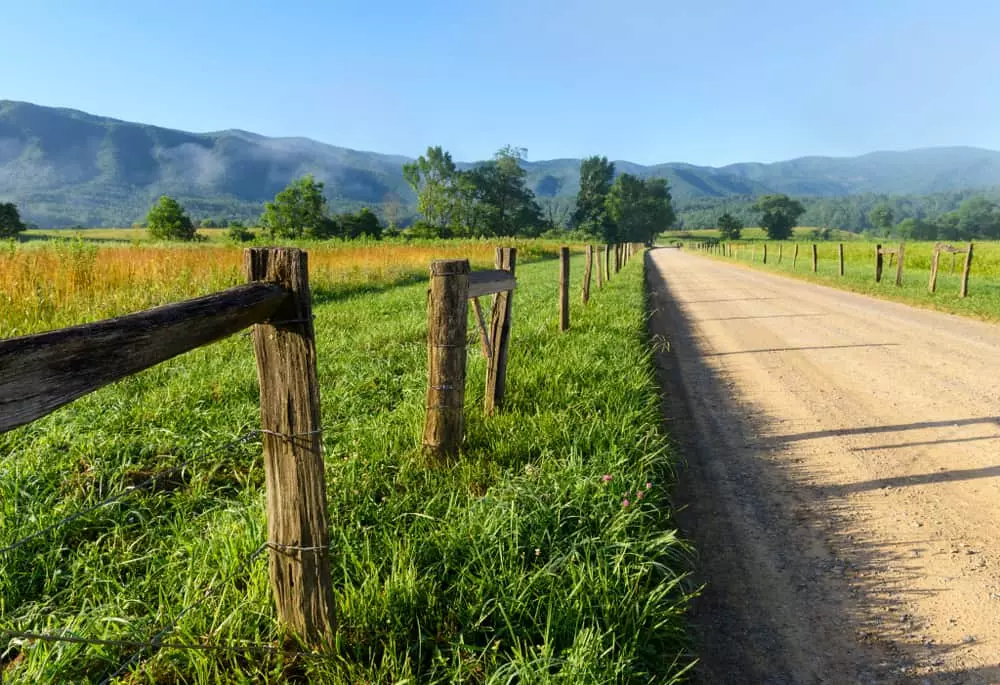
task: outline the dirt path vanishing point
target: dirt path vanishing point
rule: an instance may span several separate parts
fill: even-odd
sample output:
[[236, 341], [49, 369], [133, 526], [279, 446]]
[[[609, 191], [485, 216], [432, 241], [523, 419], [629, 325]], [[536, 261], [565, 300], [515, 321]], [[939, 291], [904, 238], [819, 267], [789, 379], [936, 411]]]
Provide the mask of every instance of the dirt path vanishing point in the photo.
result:
[[693, 609], [702, 683], [725, 685], [862, 684], [971, 685], [1000, 682], [1000, 327], [812, 285], [665, 248], [648, 252], [653, 334], [667, 397], [665, 409], [670, 428], [688, 455], [676, 494], [682, 528], [698, 549], [698, 579], [708, 585]]

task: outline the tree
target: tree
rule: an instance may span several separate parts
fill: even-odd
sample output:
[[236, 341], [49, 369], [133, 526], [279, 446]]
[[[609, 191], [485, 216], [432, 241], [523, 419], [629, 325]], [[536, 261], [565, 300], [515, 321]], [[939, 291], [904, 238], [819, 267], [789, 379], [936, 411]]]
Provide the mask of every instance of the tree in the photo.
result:
[[425, 223], [436, 228], [440, 236], [446, 237], [450, 234], [455, 216], [456, 202], [456, 185], [459, 174], [450, 154], [438, 146], [428, 148], [426, 153], [413, 162], [403, 165], [403, 176], [416, 194], [418, 201], [418, 211], [423, 215]]
[[235, 242], [248, 242], [254, 240], [254, 234], [244, 226], [242, 222], [234, 220], [229, 222], [227, 234], [230, 239]]
[[659, 233], [667, 229], [674, 222], [675, 218], [667, 180], [662, 178], [651, 178], [644, 181], [636, 176], [626, 173], [616, 178], [608, 194], [606, 205], [608, 216], [614, 229], [614, 235], [605, 235], [607, 242], [636, 242], [651, 243]]
[[992, 239], [1000, 237], [1000, 206], [983, 197], [973, 197], [962, 202], [957, 211], [958, 229], [962, 236], [971, 238], [978, 237]]
[[717, 223], [722, 239], [727, 240], [740, 240], [741, 232], [744, 227], [741, 221], [727, 212], [719, 217]]
[[196, 231], [192, 221], [178, 201], [168, 196], [161, 196], [158, 201], [149, 211], [146, 218], [149, 233], [152, 237], [162, 240], [176, 240], [189, 241], [195, 239]]
[[333, 236], [331, 221], [327, 215], [327, 201], [324, 194], [324, 183], [316, 181], [312, 175], [306, 175], [293, 181], [283, 190], [276, 195], [274, 201], [265, 204], [265, 209], [260, 219], [260, 225], [273, 237], [291, 239], [306, 237], [321, 239]]
[[882, 234], [887, 234], [893, 225], [895, 216], [892, 208], [886, 204], [879, 204], [870, 211], [869, 218], [872, 226]]
[[466, 177], [471, 183], [469, 187], [476, 204], [474, 224], [477, 235], [509, 236], [522, 235], [535, 236], [543, 229], [544, 221], [533, 192], [527, 187], [525, 181], [526, 173], [521, 164], [526, 154], [525, 149], [506, 146], [498, 151], [492, 160], [470, 171]]
[[754, 210], [760, 215], [760, 224], [766, 229], [769, 240], [785, 240], [792, 236], [792, 230], [805, 209], [801, 203], [782, 194], [774, 194], [760, 197], [754, 205]]
[[356, 214], [345, 213], [338, 216], [336, 221], [337, 227], [337, 234], [341, 237], [347, 239], [353, 239], [363, 236], [380, 239], [382, 235], [383, 228], [377, 216], [369, 208], [363, 208]]
[[19, 211], [16, 204], [7, 202], [9, 203], [0, 203], [0, 239], [14, 238], [26, 228], [20, 217]]
[[904, 238], [914, 240], [935, 240], [938, 236], [938, 227], [935, 223], [913, 218], [906, 218], [899, 223], [894, 231]]
[[612, 186], [615, 174], [615, 166], [606, 157], [592, 156], [581, 161], [580, 168], [580, 187], [577, 197], [576, 206], [570, 218], [570, 228], [583, 230], [606, 240], [613, 231], [607, 212], [607, 198]]

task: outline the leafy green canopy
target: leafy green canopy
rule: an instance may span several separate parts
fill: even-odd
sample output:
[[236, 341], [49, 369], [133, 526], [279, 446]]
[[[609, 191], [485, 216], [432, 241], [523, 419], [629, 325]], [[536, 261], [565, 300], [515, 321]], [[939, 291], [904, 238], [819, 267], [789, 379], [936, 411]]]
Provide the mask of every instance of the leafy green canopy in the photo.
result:
[[526, 173], [522, 165], [526, 156], [526, 149], [507, 146], [499, 150], [491, 160], [467, 171], [458, 171], [449, 153], [438, 146], [428, 148], [426, 154], [403, 166], [404, 177], [417, 195], [419, 211], [424, 220], [416, 228], [417, 234], [440, 237], [461, 236], [477, 237], [488, 236], [535, 236], [548, 227], [533, 192], [526, 185]]
[[626, 173], [616, 179], [609, 192], [606, 203], [607, 212], [612, 224], [613, 234], [605, 233], [605, 241], [651, 243], [659, 233], [669, 228], [675, 219], [667, 179], [657, 178], [641, 179], [636, 176]]
[[177, 200], [168, 196], [162, 196], [147, 213], [146, 222], [150, 235], [156, 239], [189, 241], [195, 239], [196, 230], [190, 218]]
[[25, 230], [25, 226], [21, 219], [17, 206], [13, 203], [0, 203], [0, 238], [14, 238], [19, 233]]
[[727, 240], [739, 240], [744, 225], [739, 219], [727, 212], [721, 215], [718, 220], [718, 226], [722, 239]]
[[593, 235], [605, 238], [613, 233], [614, 229], [607, 210], [607, 200], [615, 175], [615, 164], [604, 157], [594, 155], [585, 159], [580, 163], [580, 188], [576, 201], [576, 206], [570, 218], [570, 228], [583, 230]]
[[798, 219], [806, 210], [801, 203], [782, 194], [766, 195], [758, 199], [753, 208], [760, 214], [760, 222], [767, 232], [768, 238], [775, 240], [784, 240], [790, 237]]

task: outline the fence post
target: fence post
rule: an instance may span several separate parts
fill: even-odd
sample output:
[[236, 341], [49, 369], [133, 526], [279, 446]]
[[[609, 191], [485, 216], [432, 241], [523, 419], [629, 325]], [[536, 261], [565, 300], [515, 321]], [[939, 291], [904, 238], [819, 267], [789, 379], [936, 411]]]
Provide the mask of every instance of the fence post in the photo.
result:
[[762, 262], [765, 266], [767, 263], [767, 244], [766, 241], [763, 245], [763, 253]]
[[904, 243], [900, 243], [898, 250], [897, 259], [896, 286], [902, 286], [902, 278], [904, 262]]
[[968, 293], [968, 284], [973, 256], [973, 243], [970, 241], [966, 255], [965, 262], [962, 275], [962, 279], [960, 291], [960, 297], [967, 297]]
[[603, 269], [602, 262], [603, 246], [598, 245], [596, 251], [597, 262], [596, 266], [597, 288], [600, 289], [603, 287]]
[[434, 260], [430, 269], [430, 288], [428, 300], [428, 384], [425, 420], [422, 442], [426, 452], [433, 457], [441, 458], [458, 454], [464, 435], [464, 403], [466, 368], [466, 346], [469, 276], [470, 269], [468, 260]]
[[813, 273], [817, 273], [818, 267], [818, 260], [817, 245], [812, 243], [812, 269]]
[[935, 245], [932, 257], [931, 268], [928, 286], [928, 291], [933, 294], [936, 290], [936, 284], [940, 253], [941, 247], [941, 243], [934, 244]]
[[590, 289], [591, 275], [593, 267], [593, 246], [589, 244], [586, 247], [584, 274], [582, 290], [582, 302], [585, 306], [588, 303], [590, 295]]
[[619, 272], [622, 265], [621, 262], [621, 244], [615, 242], [614, 249], [615, 254], [614, 265], [614, 273], [617, 275]]
[[265, 470], [269, 574], [279, 622], [311, 647], [331, 646], [334, 638], [334, 605], [329, 554], [329, 539], [321, 429], [320, 400], [306, 252], [292, 248], [250, 248], [244, 252], [244, 272], [249, 281], [274, 281], [292, 293], [271, 318], [278, 323], [254, 325], [252, 335], [259, 381], [263, 452]]
[[839, 243], [838, 247], [839, 263], [839, 274], [842, 278], [845, 274], [844, 259], [844, 248], [843, 243]]
[[777, 264], [781, 264], [782, 261], [783, 243], [779, 242], [778, 247], [778, 251]]
[[793, 256], [793, 270], [795, 269], [797, 261], [797, 259], [799, 251], [799, 244], [795, 242], [795, 246]]
[[[493, 296], [490, 330], [493, 357], [487, 361], [487, 369], [484, 413], [488, 416], [502, 408], [505, 391], [508, 350], [511, 331], [511, 316], [513, 291], [503, 291]], [[495, 263], [496, 268], [508, 271], [514, 276], [516, 264], [516, 248], [497, 247]]]
[[559, 302], [559, 323], [560, 331], [564, 332], [569, 329], [569, 279], [570, 275], [569, 254], [569, 247], [562, 246], [560, 250]]

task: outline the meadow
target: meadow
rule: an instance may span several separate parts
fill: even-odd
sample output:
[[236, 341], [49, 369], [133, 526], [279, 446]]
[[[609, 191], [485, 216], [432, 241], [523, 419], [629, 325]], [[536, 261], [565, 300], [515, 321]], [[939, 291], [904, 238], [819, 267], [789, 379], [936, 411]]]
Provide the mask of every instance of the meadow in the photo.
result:
[[[762, 241], [733, 243], [735, 257], [714, 257], [744, 265], [864, 294], [903, 302], [913, 305], [972, 317], [988, 321], [1000, 321], [1000, 242], [976, 242], [969, 282], [969, 297], [959, 298], [960, 284], [964, 255], [941, 254], [935, 294], [929, 293], [928, 287], [934, 242], [905, 242], [903, 281], [902, 287], [895, 286], [896, 266], [885, 256], [881, 283], [874, 282], [876, 242], [862, 240], [844, 241], [845, 275], [839, 276], [838, 241], [817, 242], [817, 274], [811, 271], [811, 243], [799, 243], [799, 257], [793, 268], [794, 242], [785, 242], [782, 247], [782, 261], [778, 263], [778, 242], [768, 242], [768, 264], [762, 264]], [[897, 248], [900, 242], [881, 241], [883, 248]], [[956, 241], [951, 243], [958, 248], [968, 244]]]
[[[663, 429], [646, 333], [642, 259], [634, 260], [584, 306], [578, 302], [583, 256], [573, 256], [573, 328], [563, 335], [557, 329], [558, 262], [546, 258], [549, 245], [521, 243], [505, 412], [487, 419], [481, 409], [485, 367], [470, 325], [466, 445], [458, 461], [445, 469], [429, 464], [419, 450], [426, 384], [426, 273], [431, 257], [469, 256], [478, 267], [492, 264], [492, 245], [443, 243], [433, 247], [310, 248], [338, 636], [334, 655], [131, 648], [3, 638], [3, 631], [39, 631], [115, 641], [160, 638], [187, 644], [280, 644], [261, 547], [265, 533], [261, 446], [256, 436], [238, 440], [259, 425], [256, 369], [246, 333], [192, 352], [91, 394], [35, 423], [0, 436], [0, 549], [165, 468], [184, 465], [154, 487], [92, 512], [0, 557], [0, 667], [5, 683], [100, 682], [145, 683], [284, 682], [351, 683], [679, 683], [691, 665], [683, 615], [691, 595], [686, 580], [690, 551], [674, 532], [669, 495], [674, 458]], [[239, 282], [240, 250], [227, 247], [160, 248], [64, 246], [9, 249], [0, 256], [1, 336], [66, 325], [194, 295]]]

